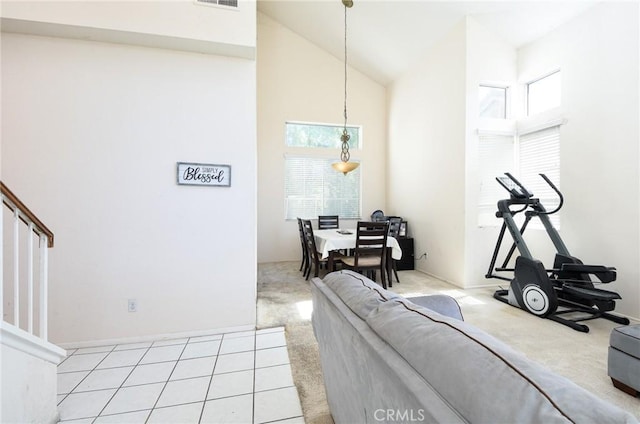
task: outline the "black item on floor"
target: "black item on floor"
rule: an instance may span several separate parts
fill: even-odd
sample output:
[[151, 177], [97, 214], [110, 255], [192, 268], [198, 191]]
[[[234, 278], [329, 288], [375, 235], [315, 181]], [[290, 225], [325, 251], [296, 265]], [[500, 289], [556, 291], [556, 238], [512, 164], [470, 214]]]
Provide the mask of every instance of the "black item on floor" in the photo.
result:
[[401, 237], [397, 239], [399, 244], [402, 251], [402, 258], [396, 261], [397, 270], [414, 270], [414, 259], [415, 261], [414, 252], [414, 238], [403, 238]]

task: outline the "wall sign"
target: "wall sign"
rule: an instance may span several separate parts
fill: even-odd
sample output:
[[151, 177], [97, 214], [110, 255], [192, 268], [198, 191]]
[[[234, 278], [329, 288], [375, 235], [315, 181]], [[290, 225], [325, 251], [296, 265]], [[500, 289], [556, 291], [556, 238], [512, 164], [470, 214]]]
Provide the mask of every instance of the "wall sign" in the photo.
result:
[[196, 163], [177, 162], [177, 184], [182, 185], [213, 186], [224, 186], [229, 187], [231, 184], [231, 165], [206, 164]]

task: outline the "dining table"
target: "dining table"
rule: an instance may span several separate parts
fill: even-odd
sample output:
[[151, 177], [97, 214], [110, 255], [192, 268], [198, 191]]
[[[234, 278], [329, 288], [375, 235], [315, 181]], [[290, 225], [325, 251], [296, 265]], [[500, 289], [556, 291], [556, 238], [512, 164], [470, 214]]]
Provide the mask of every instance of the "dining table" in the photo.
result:
[[[335, 253], [341, 250], [355, 249], [356, 245], [356, 230], [344, 229], [325, 229], [321, 230], [314, 230], [314, 236], [317, 250], [322, 254], [322, 259], [328, 259], [328, 272], [335, 271], [335, 266], [333, 258]], [[387, 247], [391, 252], [391, 257], [397, 261], [402, 258], [402, 250], [398, 242], [394, 237], [387, 236]], [[391, 261], [387, 261], [387, 267], [389, 274], [391, 269]]]

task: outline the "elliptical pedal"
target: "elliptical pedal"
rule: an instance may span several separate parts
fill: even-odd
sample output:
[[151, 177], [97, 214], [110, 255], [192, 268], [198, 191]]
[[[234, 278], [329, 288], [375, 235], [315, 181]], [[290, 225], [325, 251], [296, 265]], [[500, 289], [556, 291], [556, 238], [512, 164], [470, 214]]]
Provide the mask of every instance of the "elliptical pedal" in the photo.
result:
[[581, 298], [586, 299], [597, 301], [611, 301], [616, 300], [621, 298], [619, 294], [614, 292], [601, 289], [584, 287], [579, 287], [573, 284], [564, 284], [562, 287], [562, 291], [566, 293], [574, 295]]

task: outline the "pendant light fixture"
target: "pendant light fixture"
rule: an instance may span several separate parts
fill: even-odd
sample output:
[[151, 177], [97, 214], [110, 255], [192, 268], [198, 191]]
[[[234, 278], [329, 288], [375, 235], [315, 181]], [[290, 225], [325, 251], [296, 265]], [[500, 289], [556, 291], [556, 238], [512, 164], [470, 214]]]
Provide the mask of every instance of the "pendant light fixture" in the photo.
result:
[[359, 162], [350, 162], [349, 143], [350, 136], [347, 131], [347, 8], [351, 8], [353, 5], [353, 0], [341, 0], [344, 6], [345, 20], [344, 18], [345, 25], [344, 46], [345, 44], [344, 53], [344, 123], [342, 135], [340, 136], [342, 152], [341, 153], [340, 161], [332, 164], [332, 167], [336, 170], [343, 173], [346, 176], [348, 172], [355, 170], [359, 166]]

